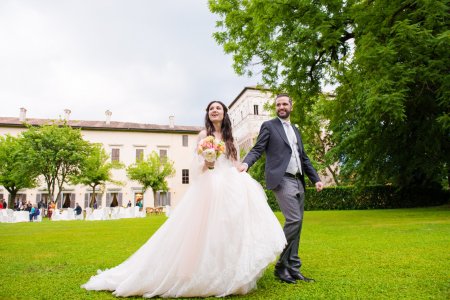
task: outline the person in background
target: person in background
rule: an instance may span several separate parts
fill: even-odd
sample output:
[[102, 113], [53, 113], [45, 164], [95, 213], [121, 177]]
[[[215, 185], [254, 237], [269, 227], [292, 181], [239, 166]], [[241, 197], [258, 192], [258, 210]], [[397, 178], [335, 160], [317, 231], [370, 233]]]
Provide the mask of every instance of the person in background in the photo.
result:
[[43, 216], [44, 212], [45, 204], [43, 200], [42, 199], [38, 202], [37, 207], [40, 212], [40, 214], [42, 214]]
[[139, 199], [136, 205], [138, 206], [140, 211], [142, 210], [143, 206], [142, 200], [140, 199]]
[[28, 201], [25, 206], [24, 210], [31, 212], [33, 206], [30, 201]]
[[74, 212], [75, 210], [76, 215], [81, 215], [82, 211], [82, 209], [78, 203], [76, 203], [76, 206]]
[[48, 206], [48, 210], [47, 215], [50, 220], [51, 218], [53, 213], [56, 207], [55, 202], [54, 204], [54, 200], [53, 202], [52, 200]]
[[31, 206], [29, 213], [29, 219], [31, 223], [35, 217], [35, 212], [38, 210], [37, 207], [33, 206]]

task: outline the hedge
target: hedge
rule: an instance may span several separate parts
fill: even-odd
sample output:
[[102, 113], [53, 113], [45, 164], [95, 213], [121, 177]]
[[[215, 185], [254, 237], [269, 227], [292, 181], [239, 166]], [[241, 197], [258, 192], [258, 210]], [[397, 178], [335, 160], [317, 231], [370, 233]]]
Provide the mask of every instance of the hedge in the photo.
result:
[[[352, 186], [340, 186], [338, 187], [327, 187], [318, 194], [313, 187], [307, 187], [305, 194], [305, 210], [356, 210], [373, 209], [396, 208], [420, 207], [441, 205], [447, 203], [450, 198], [450, 192], [439, 189], [418, 187], [408, 189], [400, 190], [392, 186], [369, 186], [358, 189]], [[273, 211], [280, 211], [279, 206], [272, 191], [266, 190], [269, 205]]]

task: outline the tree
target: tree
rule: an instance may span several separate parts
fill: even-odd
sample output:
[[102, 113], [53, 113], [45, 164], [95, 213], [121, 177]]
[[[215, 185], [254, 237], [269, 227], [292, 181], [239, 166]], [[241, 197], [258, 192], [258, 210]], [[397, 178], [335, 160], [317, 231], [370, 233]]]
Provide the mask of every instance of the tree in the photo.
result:
[[335, 143], [332, 138], [331, 130], [329, 129], [330, 123], [327, 118], [330, 114], [329, 108], [330, 108], [329, 102], [334, 100], [334, 95], [326, 94], [318, 94], [317, 98], [312, 106], [310, 111], [306, 113], [306, 117], [301, 121], [295, 113], [292, 117], [290, 121], [300, 128], [299, 124], [302, 124], [302, 139], [304, 143], [304, 148], [316, 170], [323, 175], [331, 175], [335, 184], [339, 186], [342, 182], [341, 176], [339, 174], [339, 166], [336, 162], [337, 160], [330, 150], [335, 147]]
[[145, 159], [140, 159], [135, 163], [131, 165], [126, 169], [128, 177], [133, 180], [138, 181], [143, 187], [143, 194], [150, 187], [153, 192], [154, 198], [156, 201], [156, 192], [160, 190], [164, 191], [168, 191], [168, 184], [166, 180], [167, 177], [171, 177], [175, 175], [175, 170], [171, 161], [162, 159], [159, 156], [155, 151], [151, 151], [153, 152]]
[[222, 30], [213, 35], [227, 53], [233, 54], [234, 68], [238, 74], [252, 75], [256, 67], [261, 73], [263, 83], [275, 91], [285, 91], [291, 94], [295, 101], [293, 117], [300, 122], [301, 131], [310, 123], [308, 114], [312, 109], [322, 91], [323, 83], [329, 83], [337, 85], [335, 99], [328, 102], [325, 119], [329, 121], [331, 144], [335, 146], [330, 153], [340, 164], [342, 176], [359, 184], [390, 183], [403, 187], [419, 185], [432, 186], [450, 174], [450, 82], [448, 46], [450, 41], [448, 26], [448, 1], [417, 0], [345, 1], [338, 0], [308, 1], [289, 0], [275, 1], [254, 0], [250, 1], [209, 0], [210, 11], [221, 17], [216, 26]]
[[71, 177], [70, 181], [75, 184], [83, 184], [91, 187], [93, 192], [89, 203], [89, 207], [93, 207], [95, 201], [96, 189], [99, 186], [104, 186], [108, 182], [119, 184], [123, 183], [118, 181], [113, 180], [112, 174], [111, 170], [121, 168], [124, 166], [120, 163], [116, 162], [108, 162], [109, 156], [100, 144], [93, 144], [85, 161], [81, 165], [79, 174]]
[[21, 137], [14, 137], [10, 135], [0, 136], [0, 185], [4, 186], [7, 191], [9, 192], [8, 207], [13, 208], [14, 200], [18, 191], [25, 188], [31, 188], [36, 186], [38, 174], [34, 173], [28, 166], [27, 161], [23, 159], [22, 153], [24, 149]]
[[[45, 180], [50, 200], [54, 200], [59, 197], [63, 189], [63, 185], [69, 182], [69, 179], [79, 175], [83, 164], [89, 155], [90, 144], [83, 139], [80, 130], [72, 128], [64, 123], [56, 123], [35, 127], [29, 126], [27, 130], [22, 133], [25, 147], [24, 156], [26, 157], [29, 169], [43, 176]], [[55, 198], [55, 188], [58, 187], [58, 192]]]

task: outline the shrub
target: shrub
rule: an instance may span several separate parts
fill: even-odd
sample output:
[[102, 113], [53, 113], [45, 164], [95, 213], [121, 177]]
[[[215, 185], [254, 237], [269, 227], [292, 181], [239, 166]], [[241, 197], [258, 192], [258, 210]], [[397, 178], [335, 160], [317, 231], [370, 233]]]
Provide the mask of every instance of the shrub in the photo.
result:
[[[450, 198], [450, 192], [435, 188], [416, 187], [402, 190], [392, 186], [369, 186], [362, 188], [358, 188], [351, 186], [341, 186], [337, 187], [327, 187], [318, 194], [313, 187], [307, 187], [305, 194], [306, 199], [305, 204], [305, 210], [351, 210], [397, 208], [420, 207], [441, 205], [447, 203]], [[273, 192], [266, 190], [269, 205], [273, 211], [279, 211], [280, 209]]]

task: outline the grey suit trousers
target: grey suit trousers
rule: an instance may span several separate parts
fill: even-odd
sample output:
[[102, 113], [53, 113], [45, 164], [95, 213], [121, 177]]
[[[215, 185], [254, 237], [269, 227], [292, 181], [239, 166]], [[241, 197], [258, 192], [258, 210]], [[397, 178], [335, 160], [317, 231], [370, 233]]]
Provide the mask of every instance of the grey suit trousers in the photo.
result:
[[277, 263], [276, 268], [280, 268], [284, 267], [292, 271], [297, 272], [300, 268], [302, 263], [298, 254], [304, 211], [304, 188], [300, 179], [286, 176], [283, 176], [279, 186], [273, 190], [281, 210], [285, 218], [285, 224], [283, 229], [287, 240], [287, 244], [280, 256], [279, 260]]

